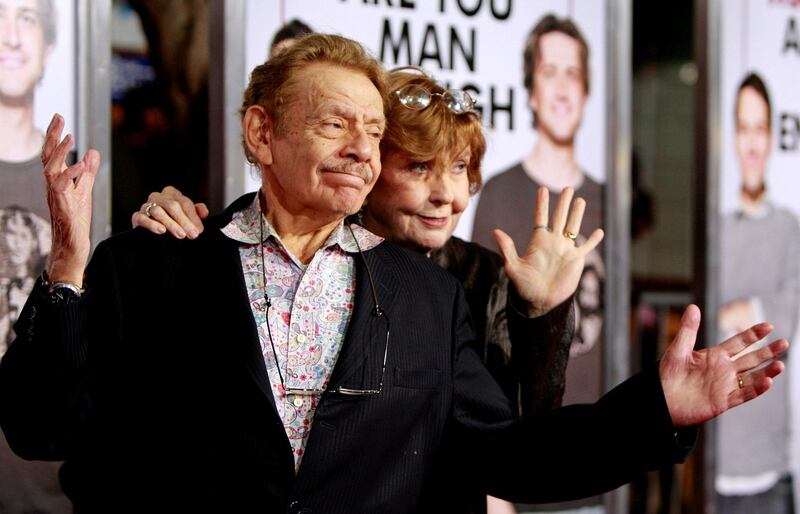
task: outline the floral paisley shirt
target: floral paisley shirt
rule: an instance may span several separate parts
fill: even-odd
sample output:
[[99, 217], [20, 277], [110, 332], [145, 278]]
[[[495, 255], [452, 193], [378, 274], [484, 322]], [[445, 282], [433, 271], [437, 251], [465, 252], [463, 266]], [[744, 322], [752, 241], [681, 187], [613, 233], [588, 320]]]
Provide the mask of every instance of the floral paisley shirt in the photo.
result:
[[[263, 241], [261, 241], [261, 213], [257, 196], [249, 207], [236, 213], [228, 224], [221, 229], [226, 236], [241, 243], [239, 250], [249, 300], [258, 331], [263, 358], [269, 375], [276, 406], [292, 448], [297, 471], [300, 464], [321, 391], [325, 389], [339, 355], [352, 314], [356, 288], [354, 254], [359, 250], [349, 230], [342, 221], [306, 266], [285, 248], [275, 230], [267, 220], [263, 219]], [[382, 238], [357, 225], [350, 225], [362, 252], [372, 248], [383, 242]], [[267, 317], [265, 291], [271, 302]], [[292, 393], [292, 389], [311, 390], [300, 394]], [[281, 374], [285, 385], [281, 385]]]

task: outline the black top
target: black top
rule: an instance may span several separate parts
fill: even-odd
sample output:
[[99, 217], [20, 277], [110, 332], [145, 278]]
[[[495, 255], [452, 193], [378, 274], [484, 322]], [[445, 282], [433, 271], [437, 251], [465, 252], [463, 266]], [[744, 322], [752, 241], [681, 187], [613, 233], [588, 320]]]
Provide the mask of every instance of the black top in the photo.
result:
[[431, 260], [451, 273], [462, 285], [472, 318], [477, 341], [482, 344], [479, 348], [481, 359], [521, 415], [545, 412], [560, 407], [565, 385], [565, 374], [574, 324], [573, 298], [569, 299], [545, 315], [537, 318], [528, 318], [524, 306], [504, 270], [502, 256], [480, 245], [451, 237], [443, 247], [431, 252]]

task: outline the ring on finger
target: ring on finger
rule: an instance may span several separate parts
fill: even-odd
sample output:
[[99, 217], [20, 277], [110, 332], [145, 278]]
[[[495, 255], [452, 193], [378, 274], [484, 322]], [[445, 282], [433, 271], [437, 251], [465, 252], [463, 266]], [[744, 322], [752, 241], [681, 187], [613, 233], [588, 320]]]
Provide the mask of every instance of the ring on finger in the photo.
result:
[[563, 233], [564, 236], [571, 240], [575, 241], [577, 237], [578, 234], [576, 232], [572, 232], [566, 229], [565, 229]]
[[550, 227], [546, 224], [538, 224], [534, 226], [534, 230], [541, 229], [543, 229], [549, 232], [551, 231]]
[[737, 382], [739, 390], [744, 388], [744, 381], [743, 376], [739, 374], [736, 378], [737, 378]]
[[154, 202], [150, 202], [145, 208], [144, 213], [148, 218], [152, 218], [151, 209], [157, 206], [158, 204]]

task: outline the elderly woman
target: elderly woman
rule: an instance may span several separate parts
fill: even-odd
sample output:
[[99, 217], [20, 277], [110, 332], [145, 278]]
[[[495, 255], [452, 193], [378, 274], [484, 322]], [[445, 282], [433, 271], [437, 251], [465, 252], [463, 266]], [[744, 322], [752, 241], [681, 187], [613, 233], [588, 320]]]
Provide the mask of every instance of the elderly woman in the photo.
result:
[[[464, 286], [485, 365], [521, 413], [543, 412], [560, 406], [564, 385], [564, 376], [572, 333], [572, 297], [583, 270], [584, 258], [604, 237], [599, 229], [580, 245], [575, 243], [586, 203], [580, 198], [572, 202], [573, 191], [567, 188], [561, 195], [550, 220], [548, 214], [549, 193], [543, 188], [539, 191], [535, 213], [535, 231], [522, 256], [518, 255], [511, 239], [498, 229], [495, 234], [503, 255], [451, 236], [470, 198], [481, 187], [481, 161], [487, 148], [479, 117], [467, 92], [445, 89], [419, 69], [402, 69], [389, 72], [388, 126], [381, 144], [382, 168], [380, 178], [355, 222], [393, 242], [429, 255], [432, 260], [453, 274]], [[152, 193], [140, 211], [133, 215], [133, 224], [161, 234], [168, 230], [177, 237], [196, 237], [208, 212], [204, 204], [196, 204], [169, 186], [160, 193]]]

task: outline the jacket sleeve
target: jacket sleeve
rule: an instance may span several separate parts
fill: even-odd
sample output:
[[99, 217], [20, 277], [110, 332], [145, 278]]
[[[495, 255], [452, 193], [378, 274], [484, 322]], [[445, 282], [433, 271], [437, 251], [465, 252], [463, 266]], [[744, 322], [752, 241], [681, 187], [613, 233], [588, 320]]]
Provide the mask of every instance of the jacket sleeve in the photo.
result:
[[[608, 393], [593, 405], [575, 405], [514, 419], [503, 396], [471, 349], [472, 335], [468, 317], [463, 311], [455, 314], [454, 395], [455, 436], [460, 448], [470, 448], [471, 470], [482, 481], [481, 487], [493, 495], [513, 501], [528, 503], [556, 502], [585, 497], [611, 490], [629, 481], [639, 472], [684, 460], [693, 445], [695, 430], [676, 432], [673, 428], [656, 367], [633, 377]], [[456, 311], [467, 310], [461, 301]]]
[[530, 415], [549, 411], [561, 406], [565, 388], [566, 372], [575, 323], [573, 297], [569, 298], [546, 314], [535, 318], [530, 318], [525, 315], [521, 300], [516, 293], [513, 286], [509, 286], [508, 299], [506, 307], [508, 322], [507, 326], [509, 339], [511, 343], [511, 364], [520, 384], [520, 411], [522, 415]]
[[[500, 265], [492, 271], [493, 275], [486, 308], [485, 336], [486, 340], [485, 361], [491, 373], [514, 404], [514, 408], [519, 415], [526, 415], [549, 411], [561, 405], [565, 387], [565, 376], [574, 329], [574, 310], [572, 297], [542, 316], [531, 318], [527, 316], [527, 309]], [[487, 268], [481, 271], [487, 275]]]
[[101, 244], [97, 249], [86, 273], [87, 291], [79, 300], [65, 305], [54, 305], [47, 301], [45, 287], [39, 279], [15, 325], [16, 338], [0, 363], [0, 425], [12, 449], [23, 458], [41, 460], [64, 460], [81, 427], [91, 416], [91, 385], [89, 341], [89, 319], [114, 319], [116, 302], [114, 296], [109, 294], [115, 279], [105, 246]]

